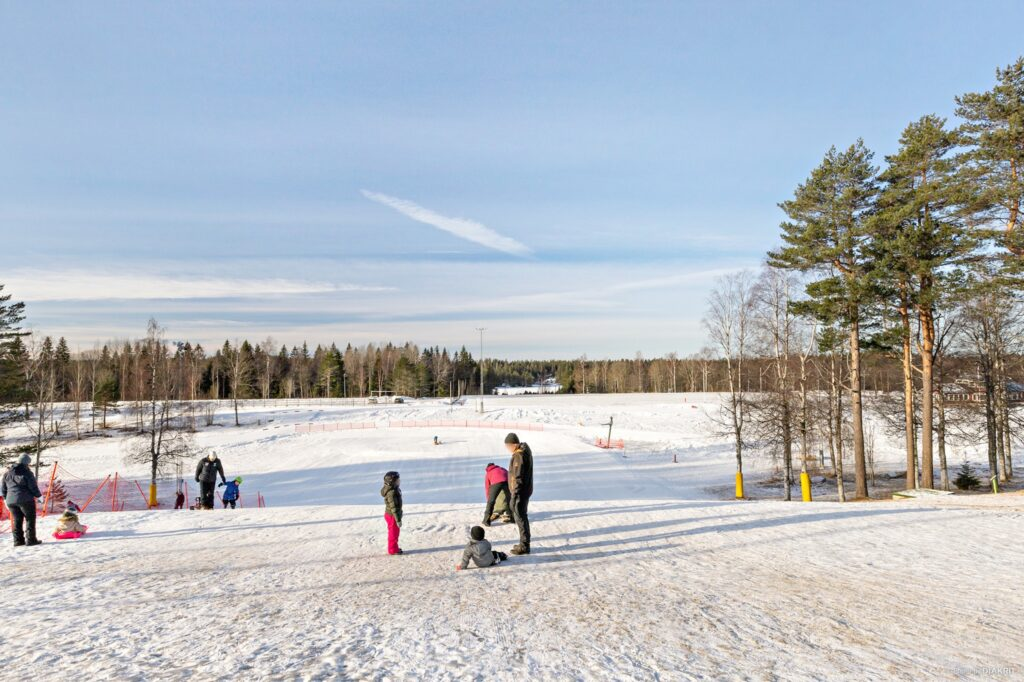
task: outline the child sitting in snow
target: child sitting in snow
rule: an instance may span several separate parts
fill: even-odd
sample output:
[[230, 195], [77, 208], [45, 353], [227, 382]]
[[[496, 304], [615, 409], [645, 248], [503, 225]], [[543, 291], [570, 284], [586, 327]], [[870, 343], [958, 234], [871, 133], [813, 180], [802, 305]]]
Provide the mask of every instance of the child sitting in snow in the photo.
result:
[[230, 505], [232, 509], [236, 509], [236, 503], [239, 497], [239, 486], [242, 481], [242, 477], [238, 477], [228, 482], [222, 482], [219, 486], [226, 486], [222, 498], [223, 505], [225, 509]]
[[505, 553], [492, 550], [490, 542], [485, 539], [485, 530], [480, 526], [473, 526], [470, 532], [471, 539], [464, 550], [461, 563], [456, 566], [456, 570], [466, 570], [471, 560], [478, 568], [490, 567], [508, 559]]
[[65, 510], [58, 520], [54, 533], [54, 537], [61, 539], [78, 538], [86, 532], [87, 527], [81, 524], [78, 515], [81, 512], [74, 502], [69, 502]]

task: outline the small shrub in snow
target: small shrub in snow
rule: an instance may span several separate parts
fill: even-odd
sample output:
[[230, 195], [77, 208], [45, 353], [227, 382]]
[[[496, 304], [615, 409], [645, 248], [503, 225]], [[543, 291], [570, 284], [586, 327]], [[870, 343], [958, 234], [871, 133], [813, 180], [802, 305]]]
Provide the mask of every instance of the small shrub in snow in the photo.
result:
[[967, 461], [964, 461], [958, 471], [958, 475], [953, 482], [956, 487], [961, 490], [972, 490], [979, 486], [980, 480], [975, 476], [972, 468]]

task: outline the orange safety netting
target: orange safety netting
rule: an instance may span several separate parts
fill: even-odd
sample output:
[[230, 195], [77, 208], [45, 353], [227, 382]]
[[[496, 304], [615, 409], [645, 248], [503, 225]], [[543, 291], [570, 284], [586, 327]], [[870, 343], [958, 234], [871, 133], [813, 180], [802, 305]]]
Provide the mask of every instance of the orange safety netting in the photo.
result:
[[[37, 516], [42, 517], [52, 513], [60, 514], [71, 501], [83, 512], [141, 510], [150, 509], [148, 493], [149, 481], [123, 478], [118, 471], [101, 478], [79, 477], [55, 461], [46, 473], [41, 472], [40, 487], [43, 497], [37, 504]], [[194, 497], [199, 491], [195, 485], [190, 490], [189, 481], [164, 478], [157, 481], [157, 504], [155, 508], [174, 510], [178, 491], [184, 494], [183, 510], [195, 505]], [[10, 512], [0, 496], [0, 533], [10, 531]], [[259, 508], [267, 507], [265, 498], [257, 491], [249, 503]], [[238, 500], [238, 507], [244, 507], [244, 498], [240, 492]], [[221, 496], [219, 490], [217, 494], [218, 502]]]
[[[148, 496], [149, 481], [124, 478], [117, 471], [101, 479], [78, 476], [59, 463], [55, 461], [46, 479], [40, 482], [40, 488], [43, 493], [43, 501], [38, 511], [41, 516], [55, 512], [60, 513], [69, 502], [73, 502], [84, 511], [110, 511], [141, 510], [150, 508]], [[157, 508], [174, 509], [178, 485], [174, 479], [159, 479], [157, 483]], [[188, 500], [187, 482], [182, 487]]]

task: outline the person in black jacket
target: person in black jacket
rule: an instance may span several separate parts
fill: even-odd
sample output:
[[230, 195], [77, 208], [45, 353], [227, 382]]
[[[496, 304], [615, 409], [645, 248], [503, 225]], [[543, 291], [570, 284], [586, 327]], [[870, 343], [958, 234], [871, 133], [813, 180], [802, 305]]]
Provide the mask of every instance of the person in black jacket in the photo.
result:
[[30, 455], [24, 453], [16, 463], [5, 474], [0, 485], [0, 491], [11, 514], [12, 528], [15, 546], [34, 545], [41, 544], [36, 535], [36, 499], [42, 497], [35, 478], [29, 466], [31, 459]]
[[508, 470], [508, 481], [511, 497], [510, 505], [513, 518], [518, 528], [520, 537], [520, 542], [509, 551], [513, 554], [529, 554], [531, 537], [528, 516], [528, 503], [533, 491], [533, 461], [532, 452], [527, 443], [521, 443], [516, 433], [509, 433], [504, 440], [506, 447], [511, 454], [510, 464]]
[[222, 483], [226, 483], [224, 470], [221, 462], [215, 453], [211, 452], [208, 456], [200, 460], [196, 468], [195, 479], [200, 485], [200, 492], [201, 508], [206, 509], [214, 509], [213, 503], [216, 480], [219, 473]]

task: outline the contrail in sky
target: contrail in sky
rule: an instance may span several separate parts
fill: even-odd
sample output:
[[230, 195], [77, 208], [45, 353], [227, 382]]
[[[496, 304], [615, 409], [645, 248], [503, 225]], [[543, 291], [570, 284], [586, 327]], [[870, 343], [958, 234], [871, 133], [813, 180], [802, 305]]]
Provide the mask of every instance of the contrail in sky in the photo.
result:
[[360, 190], [366, 198], [389, 207], [416, 221], [428, 224], [462, 239], [502, 252], [521, 257], [529, 256], [532, 252], [527, 246], [512, 238], [503, 235], [480, 223], [467, 219], [444, 216], [410, 201], [366, 190]]

